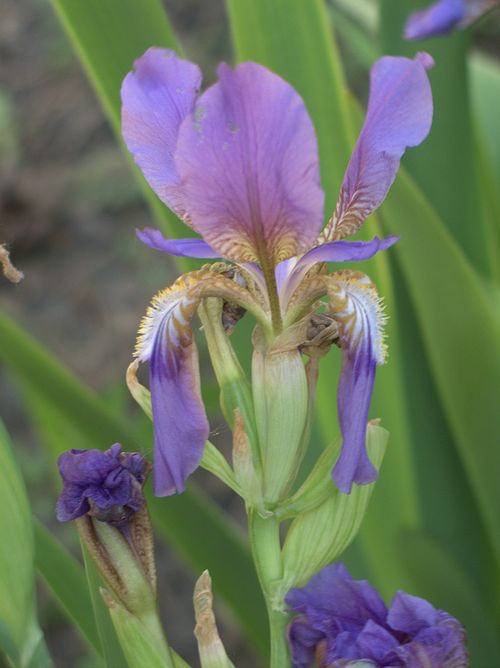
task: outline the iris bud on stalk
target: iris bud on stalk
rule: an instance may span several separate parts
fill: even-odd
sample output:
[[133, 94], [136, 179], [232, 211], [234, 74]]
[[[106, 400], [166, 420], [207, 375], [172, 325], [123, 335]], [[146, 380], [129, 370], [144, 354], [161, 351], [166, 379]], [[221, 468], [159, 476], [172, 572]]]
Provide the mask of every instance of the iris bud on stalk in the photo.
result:
[[233, 664], [228, 657], [219, 635], [213, 610], [213, 598], [210, 575], [206, 570], [196, 582], [193, 599], [196, 620], [195, 635], [197, 640], [201, 664], [202, 668], [234, 668]]
[[92, 450], [71, 450], [59, 456], [58, 465], [63, 484], [55, 513], [60, 521], [75, 520], [82, 543], [95, 563], [108, 590], [103, 592], [103, 597], [110, 610], [118, 635], [128, 641], [123, 648], [132, 665], [137, 665], [135, 655], [145, 656], [146, 647], [155, 647], [154, 655], [167, 667], [174, 665], [158, 619], [156, 573], [152, 527], [143, 494], [143, 487], [150, 469], [149, 463], [138, 453], [122, 453], [120, 444], [116, 443], [108, 451]]

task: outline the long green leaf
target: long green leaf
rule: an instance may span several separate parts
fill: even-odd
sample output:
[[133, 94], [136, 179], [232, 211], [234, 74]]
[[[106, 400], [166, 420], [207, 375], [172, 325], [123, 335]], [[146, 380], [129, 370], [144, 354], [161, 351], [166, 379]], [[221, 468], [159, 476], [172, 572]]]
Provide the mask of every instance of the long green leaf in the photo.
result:
[[[393, 263], [394, 286], [397, 300], [390, 318], [398, 320], [399, 344], [394, 351], [394, 338], [390, 338], [391, 361], [401, 369], [407, 380], [403, 387], [406, 401], [411, 408], [406, 413], [408, 432], [414, 455], [415, 470], [423, 492], [419, 497], [424, 524], [437, 541], [452, 548], [460, 563], [474, 579], [475, 586], [481, 590], [485, 600], [491, 598], [490, 578], [492, 570], [491, 557], [484, 531], [484, 527], [463, 468], [457, 458], [453, 436], [442, 408], [439, 393], [434, 384], [428, 361], [419, 336], [419, 330], [401, 271], [397, 265]], [[386, 563], [379, 547], [380, 527], [385, 527], [384, 513], [390, 498], [384, 498], [379, 505], [376, 496], [362, 534], [371, 561], [381, 565]], [[490, 187], [488, 202], [484, 201], [487, 164], [484, 164], [481, 181], [482, 189], [481, 201], [485, 214], [494, 220], [494, 209], [492, 199], [496, 195]], [[367, 14], [363, 14], [355, 27], [362, 35], [355, 34], [356, 40], [370, 40], [370, 32], [375, 28]], [[377, 582], [389, 594], [389, 590], [385, 585], [388, 569], [375, 568]], [[492, 239], [488, 249], [492, 259], [491, 266], [499, 265], [496, 258], [498, 244]], [[371, 41], [372, 58], [377, 57], [377, 49]], [[352, 21], [349, 8], [345, 7], [345, 19]], [[377, 380], [377, 390], [387, 391]], [[378, 485], [376, 493], [383, 492], [383, 486]], [[359, 50], [353, 50], [354, 57], [359, 58]], [[412, 579], [407, 567], [405, 577]], [[447, 494], [442, 493], [445, 480]], [[444, 275], [443, 280], [454, 280]], [[438, 505], [441, 512], [435, 513]], [[384, 467], [382, 477], [388, 468]]]
[[0, 516], [0, 534], [2, 541], [2, 549], [0, 553], [0, 650], [8, 654], [12, 664], [19, 668], [44, 668], [52, 664], [46, 649], [42, 633], [36, 617], [34, 586], [34, 543], [32, 517], [27, 493], [21, 473], [14, 458], [13, 451], [9, 436], [2, 422], [0, 420], [0, 505], [2, 509]]
[[500, 188], [500, 138], [498, 130], [498, 110], [500, 106], [500, 64], [498, 60], [480, 53], [474, 53], [468, 62], [471, 87], [471, 99], [473, 111], [481, 126], [483, 136], [487, 139], [487, 149], [494, 164], [497, 188]]
[[[77, 52], [102, 104], [107, 117], [122, 147], [120, 131], [120, 89], [124, 76], [131, 70], [134, 60], [144, 53], [151, 46], [168, 47], [180, 52], [180, 47], [170, 27], [160, 0], [84, 0], [50, 0]], [[172, 236], [190, 236], [190, 231], [158, 199], [136, 168], [135, 173], [142, 187], [143, 193], [159, 224]], [[185, 268], [189, 266], [189, 262], [179, 259], [176, 264]], [[131, 157], [126, 150], [125, 155], [132, 166]]]
[[[209, 498], [191, 484], [190, 489], [182, 495], [161, 500], [151, 499], [154, 523], [157, 530], [199, 570], [209, 569], [217, 577], [218, 591], [237, 615], [243, 627], [257, 647], [266, 643], [265, 611], [256, 575], [246, 546], [241, 536], [228, 522], [227, 518]], [[104, 448], [119, 440], [126, 450], [139, 450], [137, 441], [130, 426], [107, 409], [103, 401], [85, 387], [26, 333], [4, 314], [0, 314], [0, 357], [15, 373], [48, 401], [86, 437], [88, 447]], [[226, 555], [231, 555], [231, 568], [225, 566]]]
[[405, 240], [400, 245], [398, 258], [413, 301], [425, 348], [441, 398], [465, 468], [496, 551], [500, 555], [500, 524], [496, 510], [500, 505], [500, 489], [498, 485], [500, 462], [496, 452], [500, 430], [500, 413], [498, 406], [500, 367], [500, 321], [493, 303], [489, 301], [486, 289], [436, 215], [406, 174], [401, 173], [382, 210], [382, 217], [391, 233], [400, 232]]
[[479, 197], [474, 167], [474, 138], [468, 92], [466, 59], [468, 43], [468, 35], [460, 31], [444, 39], [427, 40], [420, 42], [408, 42], [403, 39], [403, 27], [410, 12], [422, 6], [418, 0], [380, 0], [380, 28], [382, 52], [387, 54], [412, 56], [418, 51], [428, 51], [434, 58], [437, 65], [429, 73], [433, 89], [434, 107], [433, 125], [430, 136], [419, 150], [408, 155], [405, 164], [444, 221], [464, 252], [478, 268], [485, 272], [489, 272], [486, 234], [478, 214], [479, 206]]
[[76, 560], [52, 534], [40, 523], [35, 522], [35, 564], [40, 575], [62, 609], [89, 644], [99, 653], [101, 648], [84, 571], [81, 566]]

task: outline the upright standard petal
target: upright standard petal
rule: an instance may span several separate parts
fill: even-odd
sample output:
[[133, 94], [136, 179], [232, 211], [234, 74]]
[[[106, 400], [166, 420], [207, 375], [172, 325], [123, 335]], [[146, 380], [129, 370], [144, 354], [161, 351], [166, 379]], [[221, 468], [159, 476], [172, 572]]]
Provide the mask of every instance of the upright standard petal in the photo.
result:
[[343, 349], [343, 359], [337, 399], [340, 426], [342, 435], [342, 447], [340, 455], [332, 473], [333, 481], [343, 493], [350, 493], [353, 484], [367, 484], [376, 480], [377, 472], [366, 453], [366, 428], [374, 381], [376, 366], [384, 362], [386, 352], [383, 337], [383, 326], [385, 318], [383, 314], [380, 300], [373, 284], [367, 276], [359, 272], [351, 271], [345, 271], [332, 274], [332, 283], [329, 292], [329, 307], [331, 314], [339, 324], [340, 344]]
[[197, 66], [176, 56], [173, 51], [157, 48], [151, 48], [135, 62], [134, 70], [125, 77], [121, 88], [122, 104], [122, 133], [126, 144], [149, 184], [163, 202], [180, 216], [185, 218], [185, 211], [179, 191], [179, 178], [175, 165], [173, 155], [176, 147], [179, 129], [182, 122], [193, 109], [196, 96], [201, 84], [201, 73]]
[[333, 218], [322, 233], [322, 240], [327, 241], [342, 238], [356, 232], [370, 213], [380, 206], [395, 178], [402, 156], [407, 148], [419, 145], [428, 134], [431, 126], [433, 109], [431, 88], [426, 71], [433, 63], [432, 58], [426, 54], [418, 54], [414, 60], [401, 57], [382, 57], [371, 70], [371, 88], [366, 119], [346, 171]]
[[141, 362], [148, 361], [150, 368], [150, 384], [155, 440], [154, 463], [154, 491], [158, 497], [184, 491], [186, 478], [198, 467], [209, 431], [209, 427], [201, 396], [197, 352], [190, 325], [190, 321], [200, 301], [192, 289], [204, 278], [202, 270], [181, 277], [169, 288], [159, 293], [154, 299], [142, 323], [137, 344], [136, 355]]
[[462, 29], [466, 27], [494, 6], [499, 4], [498, 0], [439, 0], [425, 9], [416, 11], [409, 16], [405, 28], [404, 37], [409, 40], [416, 40], [445, 35], [456, 29]]
[[175, 159], [178, 172], [182, 180], [182, 194], [193, 227], [219, 254], [238, 262], [258, 262], [268, 268], [311, 247], [319, 232], [322, 221], [324, 196], [320, 186], [316, 138], [312, 123], [301, 98], [291, 86], [275, 74], [255, 63], [243, 63], [233, 70], [222, 64], [218, 70], [219, 81], [201, 96], [193, 114], [185, 119], [180, 131]]

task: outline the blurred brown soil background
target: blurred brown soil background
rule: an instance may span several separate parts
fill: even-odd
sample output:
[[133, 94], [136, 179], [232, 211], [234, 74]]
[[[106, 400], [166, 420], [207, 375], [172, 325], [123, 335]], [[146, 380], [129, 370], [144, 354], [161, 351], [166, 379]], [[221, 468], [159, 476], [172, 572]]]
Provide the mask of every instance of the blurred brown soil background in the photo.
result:
[[[2, 0], [0, 10], [0, 242], [8, 245], [13, 263], [26, 274], [24, 281], [14, 286], [0, 277], [0, 305], [95, 391], [118, 394], [128, 413], [137, 411], [125, 394], [123, 376], [131, 355], [138, 323], [152, 294], [175, 279], [175, 269], [166, 258], [142, 246], [135, 238], [134, 229], [153, 223], [87, 80], [47, 0]], [[37, 516], [64, 540], [76, 555], [79, 551], [75, 532], [71, 526], [58, 526], [53, 515], [58, 486], [53, 466], [30, 424], [18, 386], [6, 372], [0, 376], [0, 412], [12, 436]], [[164, 3], [187, 52], [202, 64], [208, 79], [213, 79], [216, 62], [230, 57], [228, 32], [222, 0], [168, 0]], [[177, 650], [194, 665], [199, 665], [192, 630], [194, 626], [191, 599], [195, 576], [163, 545], [158, 554], [162, 612], [168, 632]], [[99, 665], [42, 587], [38, 587], [40, 618], [57, 668], [94, 668]], [[245, 648], [223, 607], [219, 613], [221, 630], [232, 658], [243, 668], [257, 664]], [[220, 503], [241, 518], [241, 505], [211, 478], [202, 474], [197, 478]], [[222, 428], [221, 440], [228, 436]]]

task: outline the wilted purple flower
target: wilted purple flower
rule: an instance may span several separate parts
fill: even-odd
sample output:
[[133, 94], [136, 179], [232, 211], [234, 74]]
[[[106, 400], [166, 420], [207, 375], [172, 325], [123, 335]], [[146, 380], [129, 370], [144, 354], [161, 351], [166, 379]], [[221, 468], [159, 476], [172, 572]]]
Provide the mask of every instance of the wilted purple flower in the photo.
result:
[[347, 168], [335, 213], [322, 232], [324, 195], [320, 185], [315, 131], [302, 99], [288, 83], [257, 63], [242, 63], [232, 70], [224, 64], [218, 68], [219, 81], [197, 98], [202, 78], [198, 67], [167, 50], [152, 48], [136, 61], [134, 71], [128, 74], [122, 85], [122, 129], [125, 142], [152, 188], [166, 205], [204, 238], [166, 240], [159, 231], [147, 229], [137, 235], [148, 246], [174, 255], [201, 258], [225, 258], [237, 264], [251, 291], [209, 268], [187, 274], [155, 297], [141, 328], [136, 353], [141, 362], [149, 362], [152, 405], [155, 434], [155, 493], [164, 496], [184, 489], [186, 479], [199, 464], [209, 429], [200, 394], [196, 349], [189, 322], [203, 298], [216, 295], [251, 311], [265, 330], [275, 336], [307, 315], [320, 296], [329, 295], [329, 310], [339, 326], [339, 341], [343, 349], [343, 367], [337, 400], [343, 437], [342, 453], [332, 475], [340, 490], [350, 492], [353, 481], [361, 485], [375, 480], [376, 472], [365, 452], [365, 433], [376, 365], [384, 361], [381, 308], [373, 283], [359, 272], [342, 271], [326, 276], [317, 274], [323, 262], [361, 261], [392, 245], [397, 237], [350, 242], [341, 239], [357, 231], [367, 216], [381, 204], [395, 177], [405, 148], [418, 145], [428, 135], [432, 117], [432, 98], [426, 70], [433, 62], [425, 53], [413, 59], [386, 57], [376, 63], [371, 74], [371, 92], [365, 123]]
[[148, 464], [139, 453], [121, 453], [121, 444], [115, 443], [108, 451], [74, 449], [64, 453], [58, 458], [58, 467], [63, 483], [62, 491], [57, 503], [56, 512], [59, 521], [74, 520], [88, 513], [97, 519], [118, 526], [126, 522], [134, 512], [138, 512], [144, 501], [142, 489], [148, 472]]
[[311, 579], [304, 588], [290, 590], [285, 599], [290, 609], [299, 614], [289, 625], [288, 636], [294, 668], [306, 668], [316, 664], [321, 668], [398, 668], [465, 668], [468, 664], [468, 655], [465, 645], [465, 632], [458, 620], [424, 600], [401, 591], [397, 591], [388, 609], [376, 590], [366, 581], [354, 581], [342, 564], [335, 564], [325, 568]]
[[417, 11], [411, 14], [406, 23], [404, 37], [409, 40], [416, 40], [445, 35], [456, 29], [464, 29], [489, 10], [499, 4], [499, 0], [438, 0], [425, 9]]

